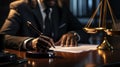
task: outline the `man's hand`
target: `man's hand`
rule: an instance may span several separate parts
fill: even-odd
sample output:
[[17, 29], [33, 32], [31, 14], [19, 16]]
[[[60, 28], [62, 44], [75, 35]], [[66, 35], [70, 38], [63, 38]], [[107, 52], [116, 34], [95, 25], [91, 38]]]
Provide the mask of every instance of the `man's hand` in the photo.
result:
[[60, 40], [56, 43], [56, 45], [61, 44], [59, 45], [69, 47], [70, 45], [70, 47], [79, 45], [77, 43], [77, 34], [72, 32], [70, 32], [68, 33], [63, 35]]
[[32, 47], [35, 49], [37, 49], [37, 51], [41, 51], [42, 49], [42, 51], [47, 50], [51, 47], [54, 47], [54, 42], [52, 38], [42, 35], [40, 36], [39, 37], [32, 40]]

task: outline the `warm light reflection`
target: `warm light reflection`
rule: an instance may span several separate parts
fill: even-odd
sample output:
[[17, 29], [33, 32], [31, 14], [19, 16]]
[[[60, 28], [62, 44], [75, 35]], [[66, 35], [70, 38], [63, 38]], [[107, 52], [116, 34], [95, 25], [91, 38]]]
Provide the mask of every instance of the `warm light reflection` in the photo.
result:
[[101, 55], [102, 55], [102, 51], [100, 50], [98, 50], [98, 54]]
[[105, 64], [106, 64], [107, 58], [106, 57], [106, 53], [104, 51], [100, 50], [98, 50], [98, 54], [102, 56], [104, 63]]
[[106, 56], [107, 55], [103, 54], [104, 63], [106, 64]]
[[54, 61], [53, 58], [50, 58], [49, 60], [49, 64], [50, 64]]
[[98, 32], [97, 31], [95, 28], [86, 28], [85, 26], [84, 30], [88, 33], [94, 34]]
[[112, 36], [112, 29], [108, 29], [104, 30], [107, 34], [108, 35]]
[[98, 30], [105, 30], [105, 28], [103, 27], [98, 27], [94, 29]]
[[33, 60], [32, 62], [32, 66], [35, 66], [35, 62]]
[[91, 63], [88, 64], [87, 63], [85, 67], [95, 67], [95, 64]]
[[29, 62], [28, 60], [28, 64], [31, 64], [30, 60]]

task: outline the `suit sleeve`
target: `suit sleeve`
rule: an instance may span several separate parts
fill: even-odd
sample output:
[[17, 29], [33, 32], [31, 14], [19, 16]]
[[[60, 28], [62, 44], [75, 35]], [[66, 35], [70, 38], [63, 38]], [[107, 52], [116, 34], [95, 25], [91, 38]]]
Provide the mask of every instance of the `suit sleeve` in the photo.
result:
[[17, 34], [21, 32], [18, 31], [20, 30], [20, 26], [21, 24], [20, 23], [22, 22], [19, 12], [17, 12], [17, 7], [13, 7], [16, 5], [11, 5], [10, 7], [10, 11], [8, 17], [5, 21], [5, 22], [0, 31], [1, 33], [5, 34], [5, 44], [6, 48], [9, 48], [18, 50], [22, 50], [22, 45], [24, 41], [25, 40], [31, 37], [20, 36]]

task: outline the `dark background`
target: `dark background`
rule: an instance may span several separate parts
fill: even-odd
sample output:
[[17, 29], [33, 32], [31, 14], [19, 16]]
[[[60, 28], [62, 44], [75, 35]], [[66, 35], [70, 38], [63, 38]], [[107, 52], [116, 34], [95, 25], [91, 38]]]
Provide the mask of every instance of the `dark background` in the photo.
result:
[[109, 0], [111, 6], [115, 15], [119, 20], [120, 18], [120, 0]]
[[[14, 0], [0, 0], [0, 29], [5, 20], [9, 12], [9, 5], [12, 1], [16, 1]], [[114, 14], [118, 19], [119, 21], [120, 17], [120, 6], [119, 8], [120, 4], [120, 0], [109, 0], [110, 3], [113, 10]], [[68, 7], [69, 9], [69, 0], [63, 0], [63, 4], [64, 2]]]
[[5, 20], [9, 12], [9, 6], [10, 2], [15, 1], [13, 0], [0, 0], [0, 29]]
[[[0, 29], [8, 15], [9, 11], [9, 4], [14, 1], [16, 0], [0, 0]], [[120, 0], [109, 0], [111, 6], [113, 10], [114, 15], [116, 16], [118, 21], [120, 21], [119, 18], [120, 20]], [[92, 35], [92, 39], [90, 36], [89, 40], [93, 42], [90, 43], [96, 42], [94, 43], [99, 43], [101, 42], [97, 42], [100, 41], [98, 37], [98, 40], [96, 40], [96, 36], [99, 36], [97, 35]], [[69, 0], [63, 0], [63, 2], [69, 9]], [[109, 15], [108, 17], [110, 17]], [[82, 22], [82, 21], [81, 20], [81, 22]], [[83, 22], [84, 22], [84, 21], [83, 20]], [[95, 40], [95, 41], [94, 42], [94, 40]]]

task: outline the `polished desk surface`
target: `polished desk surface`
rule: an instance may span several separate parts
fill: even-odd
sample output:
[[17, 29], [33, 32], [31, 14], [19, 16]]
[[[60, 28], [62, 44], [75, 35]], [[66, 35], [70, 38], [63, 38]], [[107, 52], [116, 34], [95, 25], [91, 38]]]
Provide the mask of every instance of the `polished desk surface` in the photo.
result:
[[111, 51], [103, 50], [105, 51], [101, 50], [92, 50], [79, 53], [75, 53], [59, 52], [55, 52], [57, 57], [53, 58], [28, 58], [26, 57], [26, 53], [24, 52], [15, 50], [7, 49], [7, 51], [11, 52], [9, 53], [17, 54], [17, 56], [23, 58], [28, 59], [28, 62], [20, 64], [14, 64], [16, 65], [12, 64], [8, 66], [11, 67], [95, 67], [99, 66], [106, 65], [114, 63], [116, 63], [120, 62], [120, 51], [118, 50]]

